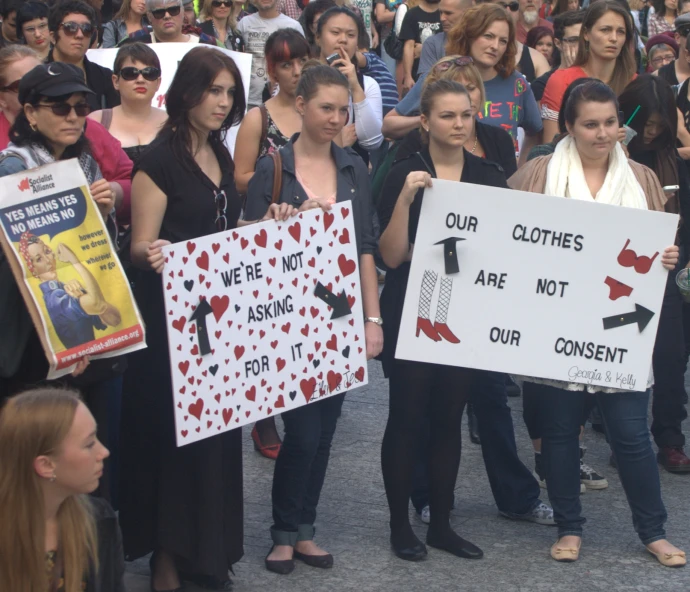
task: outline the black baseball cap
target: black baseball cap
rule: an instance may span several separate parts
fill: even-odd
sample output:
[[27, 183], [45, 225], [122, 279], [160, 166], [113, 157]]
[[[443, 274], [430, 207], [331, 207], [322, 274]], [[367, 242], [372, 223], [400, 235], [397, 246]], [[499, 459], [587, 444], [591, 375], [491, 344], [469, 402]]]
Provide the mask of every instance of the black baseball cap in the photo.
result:
[[23, 105], [38, 96], [57, 97], [81, 92], [95, 94], [85, 83], [83, 71], [74, 65], [60, 62], [53, 62], [48, 64], [41, 64], [30, 71], [21, 78], [18, 91], [18, 102]]

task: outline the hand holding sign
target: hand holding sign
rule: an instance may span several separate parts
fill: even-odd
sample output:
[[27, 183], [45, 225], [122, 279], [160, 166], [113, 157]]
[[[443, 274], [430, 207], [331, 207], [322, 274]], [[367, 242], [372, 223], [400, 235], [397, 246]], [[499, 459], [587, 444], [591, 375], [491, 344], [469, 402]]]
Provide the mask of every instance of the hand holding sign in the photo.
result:
[[171, 244], [170, 241], [159, 239], [149, 245], [147, 252], [147, 261], [153, 271], [157, 273], [161, 273], [165, 264], [165, 257], [162, 252], [163, 247]]

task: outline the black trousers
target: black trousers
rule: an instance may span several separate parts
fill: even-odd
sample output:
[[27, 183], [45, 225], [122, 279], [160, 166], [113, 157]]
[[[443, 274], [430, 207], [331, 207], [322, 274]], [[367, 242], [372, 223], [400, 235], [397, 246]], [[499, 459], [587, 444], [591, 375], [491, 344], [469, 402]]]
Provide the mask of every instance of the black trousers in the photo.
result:
[[326, 474], [332, 441], [345, 396], [345, 392], [282, 414], [285, 432], [279, 455], [275, 465], [272, 492], [273, 516], [274, 524], [271, 530], [273, 542], [278, 545], [293, 545], [300, 540], [309, 540], [313, 538], [317, 507]]

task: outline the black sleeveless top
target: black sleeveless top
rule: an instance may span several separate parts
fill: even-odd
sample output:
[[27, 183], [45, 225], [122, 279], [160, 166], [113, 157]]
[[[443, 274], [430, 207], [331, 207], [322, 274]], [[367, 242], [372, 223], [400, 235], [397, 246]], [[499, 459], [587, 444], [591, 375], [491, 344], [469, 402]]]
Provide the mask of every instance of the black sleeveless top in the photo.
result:
[[536, 76], [536, 71], [530, 54], [529, 47], [525, 44], [523, 44], [523, 49], [518, 65], [518, 69], [520, 72], [527, 80], [530, 83], [535, 80]]
[[672, 87], [679, 84], [675, 71], [675, 62], [670, 62], [672, 63], [662, 66], [658, 71], [658, 77], [663, 79], [667, 81]]

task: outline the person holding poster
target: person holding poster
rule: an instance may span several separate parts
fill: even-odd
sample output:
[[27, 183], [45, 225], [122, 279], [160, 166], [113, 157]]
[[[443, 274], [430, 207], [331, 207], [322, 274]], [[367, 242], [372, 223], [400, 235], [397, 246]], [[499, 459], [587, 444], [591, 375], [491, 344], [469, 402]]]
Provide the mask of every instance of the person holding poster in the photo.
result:
[[[263, 157], [250, 181], [244, 218], [251, 220], [261, 219], [276, 206], [305, 210], [318, 207], [329, 209], [331, 203], [351, 200], [360, 266], [367, 360], [377, 356], [381, 352], [383, 338], [378, 299], [378, 286], [373, 254], [376, 249], [372, 226], [373, 217], [367, 167], [352, 149], [339, 147], [334, 141], [346, 124], [350, 95], [349, 80], [335, 68], [320, 65], [304, 70], [296, 91], [296, 110], [303, 117], [302, 132], [294, 135], [288, 144], [279, 151], [282, 168], [277, 175], [281, 186], [274, 189], [274, 158]], [[282, 416], [285, 427], [284, 439], [275, 466], [272, 494], [274, 524], [271, 530], [273, 546], [265, 561], [268, 570], [282, 574], [293, 572], [295, 558], [316, 568], [330, 568], [333, 564], [333, 557], [314, 543], [316, 509], [327, 469], [331, 444], [345, 393], [286, 412]]]
[[[383, 259], [389, 269], [381, 299], [386, 331], [382, 360], [385, 374], [389, 377], [390, 409], [381, 452], [384, 483], [390, 511], [391, 544], [394, 552], [401, 560], [418, 561], [427, 555], [427, 549], [410, 527], [408, 507], [413, 485], [413, 475], [422, 441], [422, 426], [428, 417], [431, 436], [429, 451], [430, 524], [426, 544], [464, 558], [477, 559], [483, 556], [481, 549], [457, 535], [450, 527], [449, 520], [461, 454], [461, 418], [477, 372], [464, 368], [395, 360], [395, 351], [424, 189], [431, 186], [433, 177], [506, 188], [505, 174], [498, 165], [473, 155], [466, 147], [472, 135], [474, 113], [469, 94], [463, 85], [451, 80], [440, 79], [425, 86], [420, 105], [424, 149], [393, 165], [385, 182], [378, 210], [382, 231], [379, 247]], [[434, 272], [427, 272], [422, 287], [417, 331], [436, 341], [445, 340], [457, 344], [458, 338], [445, 322], [453, 284], [452, 276], [438, 277]], [[430, 321], [429, 312], [434, 287], [440, 279], [440, 291], [435, 323]], [[451, 259], [455, 244], [448, 243]]]
[[163, 289], [166, 278], [162, 246], [235, 228], [241, 206], [233, 180], [233, 162], [223, 142], [227, 129], [240, 121], [245, 109], [242, 80], [235, 62], [223, 52], [202, 46], [192, 49], [182, 59], [167, 94], [166, 106], [169, 118], [162, 131], [139, 162], [132, 188], [132, 262], [142, 270], [134, 290], [148, 329], [148, 349], [131, 356], [123, 390], [122, 486], [120, 512], [126, 557], [134, 559], [154, 551], [151, 561], [151, 590], [158, 592], [179, 589], [183, 580], [194, 581], [212, 589], [229, 589], [228, 571], [243, 555], [242, 467], [241, 430], [234, 430], [177, 449], [175, 442], [172, 384]]
[[[579, 466], [580, 459], [579, 438], [583, 404], [587, 392], [594, 392], [605, 424], [608, 437], [633, 517], [633, 524], [643, 545], [665, 566], [674, 567], [686, 564], [685, 553], [666, 540], [664, 526], [667, 516], [661, 496], [659, 472], [650, 441], [647, 420], [649, 385], [642, 385], [646, 390], [635, 391], [603, 388], [580, 384], [527, 378], [540, 402], [542, 419], [542, 457], [547, 478], [547, 488], [554, 510], [559, 539], [551, 548], [551, 557], [557, 561], [571, 562], [579, 558], [584, 519], [581, 512]], [[510, 188], [572, 199], [583, 199], [616, 206], [663, 211], [666, 200], [656, 175], [647, 168], [627, 159], [617, 139], [619, 126], [618, 103], [613, 89], [598, 80], [590, 80], [574, 89], [565, 106], [565, 118], [568, 135], [559, 142], [553, 155], [540, 157], [529, 162], [509, 180]], [[662, 265], [672, 271], [680, 260], [678, 246], [667, 246], [656, 263], [652, 257], [639, 256], [626, 246], [617, 260], [621, 266], [634, 266], [636, 273], [646, 273], [645, 266]], [[611, 291], [631, 289], [624, 285], [609, 285]]]

